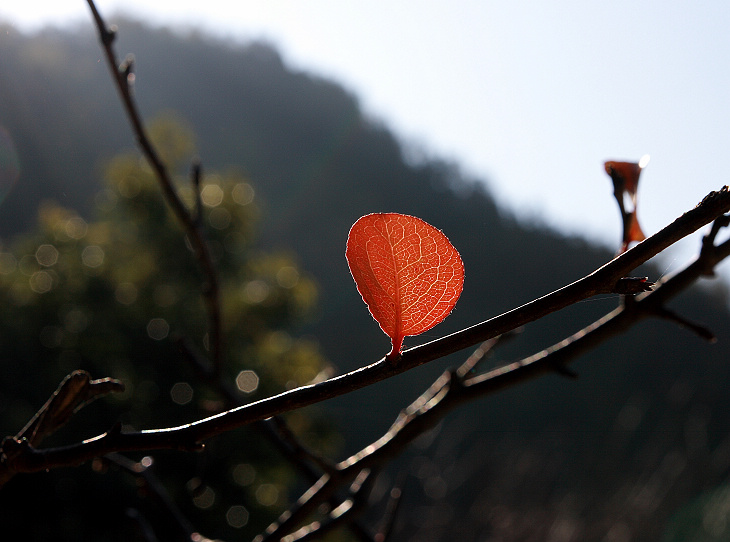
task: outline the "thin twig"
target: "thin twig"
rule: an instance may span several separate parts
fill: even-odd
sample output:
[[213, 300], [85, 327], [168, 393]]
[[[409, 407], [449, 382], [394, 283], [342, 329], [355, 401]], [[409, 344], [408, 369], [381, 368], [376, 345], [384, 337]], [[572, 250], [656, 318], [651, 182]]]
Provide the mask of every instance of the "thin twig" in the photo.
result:
[[76, 370], [65, 377], [53, 394], [22, 430], [14, 438], [19, 439], [27, 439], [31, 445], [36, 446], [47, 436], [53, 433], [68, 422], [73, 414], [93, 401], [110, 393], [119, 393], [124, 391], [124, 384], [119, 380], [108, 378], [93, 380], [88, 372], [80, 370]]
[[403, 493], [405, 485], [405, 476], [401, 474], [399, 481], [391, 490], [388, 502], [381, 526], [373, 541], [376, 542], [387, 542], [393, 532], [396, 521], [403, 499]]
[[117, 380], [109, 378], [92, 380], [88, 372], [77, 370], [66, 376], [57, 389], [20, 432], [13, 437], [6, 437], [0, 444], [0, 488], [16, 474], [13, 469], [7, 467], [7, 462], [18, 449], [17, 443], [23, 443], [30, 446], [38, 446], [44, 438], [54, 433], [69, 421], [72, 415], [93, 401], [110, 393], [118, 393], [124, 391], [124, 384]]
[[[187, 356], [215, 388], [222, 392], [228, 403], [229, 408], [239, 404], [235, 392], [221, 381], [222, 355], [222, 343], [220, 298], [217, 273], [206, 241], [202, 233], [202, 203], [200, 193], [202, 170], [201, 162], [196, 158], [191, 167], [191, 180], [195, 195], [195, 210], [192, 214], [185, 206], [175, 190], [167, 169], [148, 136], [132, 94], [129, 77], [132, 63], [130, 58], [117, 70], [117, 62], [113, 47], [115, 32], [108, 28], [92, 0], [87, 0], [96, 24], [109, 66], [137, 140], [154, 171], [169, 204], [188, 235], [207, 281], [204, 293], [209, 320], [209, 334], [212, 356], [212, 370], [187, 343], [181, 343]], [[324, 470], [327, 464], [325, 460], [313, 454], [297, 443], [291, 434], [287, 444], [282, 441], [265, 421], [255, 423], [257, 429], [279, 448], [288, 459], [308, 476], [310, 482], [318, 477], [302, 459], [306, 458]]]
[[181, 542], [190, 542], [192, 536], [196, 531], [189, 521], [174, 503], [162, 484], [152, 471], [151, 466], [134, 461], [120, 454], [108, 454], [104, 459], [116, 465], [141, 481], [149, 492], [153, 495], [167, 515], [168, 519], [167, 524], [174, 526], [177, 534], [177, 539]]
[[[366, 509], [368, 498], [372, 490], [376, 475], [368, 470], [362, 470], [350, 487], [350, 496], [339, 505], [330, 511], [326, 518], [320, 521], [315, 521], [301, 528], [282, 538], [281, 542], [302, 542], [320, 539], [336, 529], [351, 524]], [[254, 539], [254, 542], [272, 542], [279, 539], [277, 534], [269, 536], [260, 536]]]
[[221, 372], [222, 360], [222, 325], [218, 274], [209, 248], [199, 223], [191, 214], [177, 193], [168, 170], [149, 138], [131, 90], [128, 69], [121, 68], [114, 50], [115, 29], [109, 29], [96, 7], [94, 0], [86, 0], [92, 13], [112, 76], [138, 144], [153, 170], [158, 180], [166, 200], [189, 238], [193, 251], [205, 278], [205, 284], [202, 292], [209, 321], [209, 341], [213, 366], [217, 372]]
[[518, 330], [514, 330], [506, 334], [498, 336], [483, 342], [459, 367], [457, 370], [457, 374], [460, 378], [464, 378], [470, 373], [476, 370], [477, 365], [483, 361], [497, 346], [502, 344], [507, 338], [512, 338], [517, 334]]

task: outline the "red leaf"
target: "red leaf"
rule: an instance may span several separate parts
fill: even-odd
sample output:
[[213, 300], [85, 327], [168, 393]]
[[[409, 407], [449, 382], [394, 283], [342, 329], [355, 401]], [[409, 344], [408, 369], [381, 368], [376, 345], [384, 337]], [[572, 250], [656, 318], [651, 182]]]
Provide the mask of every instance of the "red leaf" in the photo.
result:
[[463, 263], [459, 254], [443, 233], [419, 218], [395, 213], [378, 213], [364, 216], [357, 220], [350, 230], [345, 255], [357, 288], [373, 317], [392, 341], [392, 348], [387, 357], [393, 360], [400, 353], [404, 337], [420, 334], [438, 324], [451, 312], [462, 291], [464, 276]]
[[639, 178], [642, 170], [648, 162], [649, 156], [645, 155], [639, 163], [611, 161], [604, 162], [605, 169], [613, 181], [614, 189], [614, 194], [619, 206], [623, 222], [623, 235], [621, 252], [626, 251], [630, 243], [644, 240], [645, 236], [638, 222], [636, 210], [637, 206], [637, 194]]

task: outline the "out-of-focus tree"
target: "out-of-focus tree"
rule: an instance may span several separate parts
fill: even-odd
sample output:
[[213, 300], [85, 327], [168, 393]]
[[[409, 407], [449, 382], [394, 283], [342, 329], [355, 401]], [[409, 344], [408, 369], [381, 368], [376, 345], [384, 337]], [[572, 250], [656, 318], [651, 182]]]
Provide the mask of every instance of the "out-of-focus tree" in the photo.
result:
[[[98, 215], [92, 222], [50, 201], [41, 206], [37, 230], [4, 247], [0, 255], [0, 326], [6, 331], [0, 338], [3, 371], [0, 380], [5, 407], [0, 412], [0, 425], [8, 435], [23, 426], [65, 374], [81, 368], [95, 375], [113, 375], [124, 382], [126, 390], [103, 401], [108, 404], [86, 410], [52, 441], [57, 443], [90, 436], [89, 430], [102, 430], [111, 410], [123, 413], [120, 421], [124, 429], [143, 429], [161, 423], [173, 425], [218, 412], [232, 405], [215, 384], [206, 382], [180, 351], [207, 353], [207, 325], [200, 295], [201, 274], [180, 230], [162, 198], [151, 170], [135, 152], [114, 157], [105, 169], [106, 186], [96, 196]], [[316, 287], [289, 254], [266, 253], [252, 248], [257, 213], [254, 187], [238, 172], [204, 175], [197, 201], [185, 168], [194, 154], [193, 136], [180, 120], [169, 114], [152, 123], [150, 131], [158, 149], [173, 171], [179, 171], [180, 191], [206, 228], [219, 273], [226, 351], [222, 381], [236, 382], [240, 404], [286, 389], [303, 385], [329, 373], [315, 342], [294, 336], [291, 330], [308, 317], [316, 302]], [[162, 481], [174, 481], [175, 493], [187, 486], [186, 515], [200, 526], [213, 523], [261, 530], [272, 518], [269, 512], [285, 503], [292, 479], [291, 470], [263, 439], [252, 439], [250, 430], [231, 434], [213, 444], [211, 454], [205, 462], [192, 456], [176, 455], [155, 466]], [[87, 514], [100, 518], [109, 513], [106, 499], [89, 492], [71, 492], [76, 496], [34, 529], [65, 532], [56, 521], [84, 525]], [[338, 444], [314, 413], [289, 416], [289, 428], [321, 450]], [[19, 485], [3, 493], [3, 517], [40, 489], [33, 483], [26, 496]], [[45, 482], [57, 487], [66, 476], [47, 474]], [[108, 462], [96, 462], [95, 470], [119, 469]], [[136, 481], [127, 473], [127, 487]]]

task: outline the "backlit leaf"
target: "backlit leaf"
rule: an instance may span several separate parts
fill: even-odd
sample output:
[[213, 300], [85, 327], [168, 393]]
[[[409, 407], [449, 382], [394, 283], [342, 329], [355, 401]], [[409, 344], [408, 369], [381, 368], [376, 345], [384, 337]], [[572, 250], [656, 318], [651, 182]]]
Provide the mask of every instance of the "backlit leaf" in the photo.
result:
[[392, 359], [399, 355], [404, 337], [420, 334], [438, 324], [451, 312], [462, 291], [464, 276], [463, 264], [459, 254], [443, 233], [419, 218], [395, 213], [379, 213], [363, 216], [352, 226], [347, 240], [346, 257], [358, 290], [374, 318], [392, 341], [392, 350], [387, 356]]

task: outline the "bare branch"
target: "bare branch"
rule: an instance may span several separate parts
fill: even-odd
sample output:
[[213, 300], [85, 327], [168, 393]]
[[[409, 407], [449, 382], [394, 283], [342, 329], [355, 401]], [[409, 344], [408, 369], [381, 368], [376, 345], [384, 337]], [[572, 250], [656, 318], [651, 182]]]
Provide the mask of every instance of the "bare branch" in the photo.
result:
[[395, 456], [400, 454], [414, 439], [433, 427], [449, 412], [463, 403], [477, 399], [562, 367], [610, 338], [622, 333], [641, 319], [657, 315], [664, 303], [706, 273], [707, 268], [730, 256], [730, 240], [718, 246], [704, 244], [699, 258], [682, 271], [664, 280], [656, 290], [638, 297], [635, 301], [623, 304], [611, 313], [557, 344], [535, 355], [464, 381], [460, 371], [447, 371], [425, 392], [404, 411], [385, 435], [338, 465], [339, 473], [335, 476], [323, 477], [300, 498], [296, 506], [283, 514], [278, 521], [266, 530], [270, 537], [284, 535], [316, 508], [331, 492], [336, 491], [335, 484], [344, 482], [362, 469], [379, 468]]
[[124, 385], [118, 380], [107, 378], [92, 381], [89, 372], [78, 370], [66, 376], [57, 389], [49, 399], [33, 417], [25, 427], [14, 437], [18, 440], [26, 438], [31, 445], [36, 446], [47, 436], [53, 433], [62, 426], [66, 424], [73, 414], [94, 400], [110, 393], [124, 391]]
[[[209, 340], [213, 365], [216, 371], [220, 373], [222, 362], [222, 333], [219, 280], [213, 259], [198, 220], [192, 215], [178, 195], [168, 170], [149, 138], [131, 90], [131, 62], [127, 61], [120, 65], [113, 48], [116, 30], [109, 29], [96, 7], [94, 0], [87, 0], [94, 19], [111, 73], [138, 144], [153, 170], [158, 180], [164, 196], [189, 239], [197, 260], [205, 278], [203, 296], [209, 321]], [[193, 178], [200, 181], [200, 169], [193, 165]]]
[[[730, 192], [725, 186], [718, 192], [712, 192], [697, 206], [657, 233], [580, 280], [506, 313], [471, 327], [426, 344], [405, 351], [396, 363], [384, 359], [351, 372], [320, 383], [301, 387], [182, 426], [131, 433], [112, 431], [80, 443], [60, 448], [38, 450], [25, 443], [15, 450], [11, 467], [20, 472], [32, 472], [58, 466], [74, 466], [114, 451], [148, 451], [158, 449], [199, 450], [202, 442], [221, 433], [261, 420], [354, 391], [510, 331], [567, 306], [597, 294], [613, 292], [618, 281], [633, 269], [669, 246], [719, 217], [730, 210]], [[701, 266], [701, 274], [707, 274], [718, 261], [725, 257], [720, 246], [703, 249], [702, 255], [693, 265]], [[700, 275], [694, 274], [676, 287], [678, 291], [685, 288]], [[650, 299], [662, 299], [668, 285], [664, 284], [661, 295]], [[553, 370], [561, 365], [553, 363], [549, 369]]]
[[108, 394], [124, 391], [124, 386], [120, 381], [109, 378], [91, 380], [89, 373], [85, 371], [77, 370], [66, 376], [52, 395], [20, 432], [13, 437], [6, 437], [0, 445], [0, 488], [15, 474], [14, 468], [8, 466], [8, 462], [21, 450], [28, 446], [38, 446], [45, 437], [51, 435], [68, 422], [73, 414], [96, 399]]
[[403, 490], [404, 484], [402, 481], [391, 489], [390, 496], [381, 527], [375, 537], [375, 542], [386, 542], [389, 540], [393, 530], [400, 506], [403, 500]]
[[[368, 470], [362, 470], [351, 485], [349, 492], [351, 496], [329, 512], [326, 518], [321, 521], [315, 521], [301, 528], [282, 539], [286, 542], [302, 542], [310, 540], [319, 540], [328, 533], [342, 526], [349, 526], [365, 509], [376, 475]], [[257, 537], [253, 542], [272, 542], [279, 539], [278, 532], [273, 532], [269, 535], [264, 537]]]

